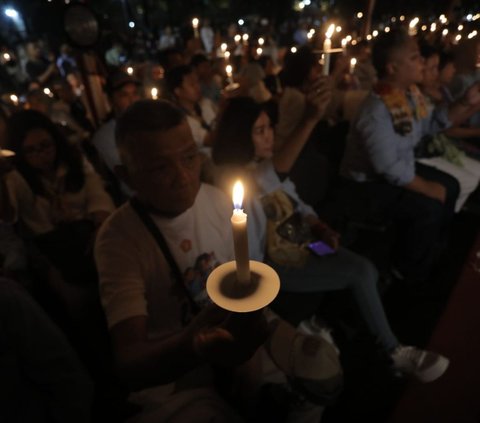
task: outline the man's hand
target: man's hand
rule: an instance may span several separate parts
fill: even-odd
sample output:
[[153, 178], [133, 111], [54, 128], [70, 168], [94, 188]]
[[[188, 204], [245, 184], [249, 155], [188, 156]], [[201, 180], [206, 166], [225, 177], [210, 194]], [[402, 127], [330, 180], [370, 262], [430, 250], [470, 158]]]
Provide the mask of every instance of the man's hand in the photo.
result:
[[267, 326], [261, 310], [250, 313], [232, 313], [224, 310], [214, 305], [210, 305], [197, 316], [186, 329], [192, 338], [193, 347], [197, 354], [210, 363], [226, 367], [240, 364], [251, 358], [259, 346], [264, 343], [267, 335]]
[[332, 248], [332, 249], [337, 250], [340, 244], [340, 234], [335, 231], [331, 228], [325, 223], [319, 220], [317, 220], [311, 227], [312, 232], [315, 237], [320, 240], [324, 242]]
[[429, 181], [428, 184], [428, 190], [426, 193], [427, 196], [434, 199], [439, 201], [443, 204], [445, 203], [446, 199], [446, 188], [441, 184], [433, 181]]

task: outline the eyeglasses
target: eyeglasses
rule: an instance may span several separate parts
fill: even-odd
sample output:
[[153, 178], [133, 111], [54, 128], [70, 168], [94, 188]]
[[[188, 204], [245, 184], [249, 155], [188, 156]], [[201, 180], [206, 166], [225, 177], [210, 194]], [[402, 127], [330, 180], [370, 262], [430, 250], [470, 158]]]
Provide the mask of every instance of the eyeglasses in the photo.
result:
[[54, 143], [52, 142], [46, 142], [46, 141], [34, 146], [30, 146], [23, 148], [23, 152], [25, 156], [30, 156], [47, 152], [51, 151], [54, 147]]

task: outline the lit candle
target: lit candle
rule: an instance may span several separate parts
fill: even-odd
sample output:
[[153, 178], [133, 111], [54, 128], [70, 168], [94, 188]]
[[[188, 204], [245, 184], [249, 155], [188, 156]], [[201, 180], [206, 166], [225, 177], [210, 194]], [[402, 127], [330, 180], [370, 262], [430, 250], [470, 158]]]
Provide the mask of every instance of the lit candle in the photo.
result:
[[259, 47], [256, 49], [257, 56], [261, 56], [263, 52], [263, 49]]
[[249, 35], [245, 33], [246, 34], [243, 34], [242, 38], [243, 40], [243, 44], [246, 45], [248, 44]]
[[348, 42], [346, 38], [345, 38], [341, 40], [342, 53], [345, 55], [346, 53], [346, 47]]
[[250, 271], [248, 245], [247, 220], [247, 216], [243, 211], [242, 206], [244, 190], [240, 181], [237, 181], [233, 188], [233, 199], [234, 207], [233, 214], [231, 218], [236, 266], [237, 280], [240, 284], [250, 284]]
[[237, 46], [239, 44], [242, 38], [241, 35], [237, 34], [236, 34], [234, 38], [234, 40]]
[[[232, 75], [233, 77], [233, 69], [231, 65], [227, 65], [225, 69], [226, 69], [227, 79], [229, 84], [232, 84], [233, 82]], [[243, 197], [243, 194], [242, 195]]]
[[228, 61], [230, 57], [231, 53], [229, 51], [225, 51], [224, 56], [225, 60]]
[[351, 58], [350, 63], [350, 74], [352, 74], [353, 75], [357, 61], [357, 59], [355, 58]]
[[132, 75], [134, 71], [133, 67], [129, 66], [126, 70], [128, 75]]
[[196, 17], [195, 16], [192, 20], [192, 26], [194, 30], [194, 34], [195, 38], [199, 38], [198, 25], [199, 27], [199, 19]]
[[18, 106], [19, 102], [18, 96], [14, 94], [11, 94], [10, 97], [10, 99], [14, 106]]
[[258, 44], [259, 46], [263, 46], [265, 41], [264, 38], [260, 37], [258, 40]]
[[325, 35], [325, 40], [323, 45], [324, 55], [324, 63], [322, 71], [322, 74], [326, 76], [329, 74], [330, 60], [330, 51], [332, 46], [331, 39], [332, 35], [335, 30], [335, 25], [331, 24], [328, 29]]
[[3, 57], [5, 61], [10, 61], [11, 57], [9, 53], [5, 53], [4, 52]]
[[151, 90], [151, 96], [153, 100], [157, 100], [158, 98], [158, 89], [155, 87], [154, 86]]

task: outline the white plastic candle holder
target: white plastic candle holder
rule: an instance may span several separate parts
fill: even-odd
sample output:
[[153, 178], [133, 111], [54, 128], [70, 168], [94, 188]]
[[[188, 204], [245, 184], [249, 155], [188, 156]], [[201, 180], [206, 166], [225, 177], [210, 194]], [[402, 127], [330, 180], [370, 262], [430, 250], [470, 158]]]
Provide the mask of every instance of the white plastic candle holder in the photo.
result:
[[269, 266], [263, 263], [250, 260], [250, 266], [251, 280], [249, 284], [241, 284], [237, 281], [235, 261], [227, 262], [214, 269], [208, 278], [206, 288], [208, 294], [210, 298], [215, 304], [224, 309], [229, 311], [243, 313], [256, 311], [266, 306], [272, 302], [278, 294], [280, 287], [280, 280], [277, 273]]

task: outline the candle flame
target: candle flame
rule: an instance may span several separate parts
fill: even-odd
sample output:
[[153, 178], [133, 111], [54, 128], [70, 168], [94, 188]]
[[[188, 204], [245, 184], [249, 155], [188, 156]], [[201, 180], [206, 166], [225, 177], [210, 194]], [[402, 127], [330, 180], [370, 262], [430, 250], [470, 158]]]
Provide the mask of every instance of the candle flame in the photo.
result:
[[226, 68], [227, 77], [228, 75], [229, 77], [232, 76], [233, 70], [232, 66], [231, 65], [227, 65]]
[[331, 24], [328, 29], [325, 35], [329, 40], [332, 36], [335, 30], [335, 25], [333, 24]]
[[192, 19], [192, 25], [194, 29], [198, 28], [199, 24], [199, 19], [195, 17], [195, 18]]
[[350, 61], [350, 64], [353, 66], [355, 66], [357, 62], [357, 59], [356, 58], [352, 58]]
[[239, 180], [234, 184], [233, 191], [233, 200], [234, 208], [237, 209], [241, 209], [242, 207], [244, 193], [244, 189], [242, 184]]

